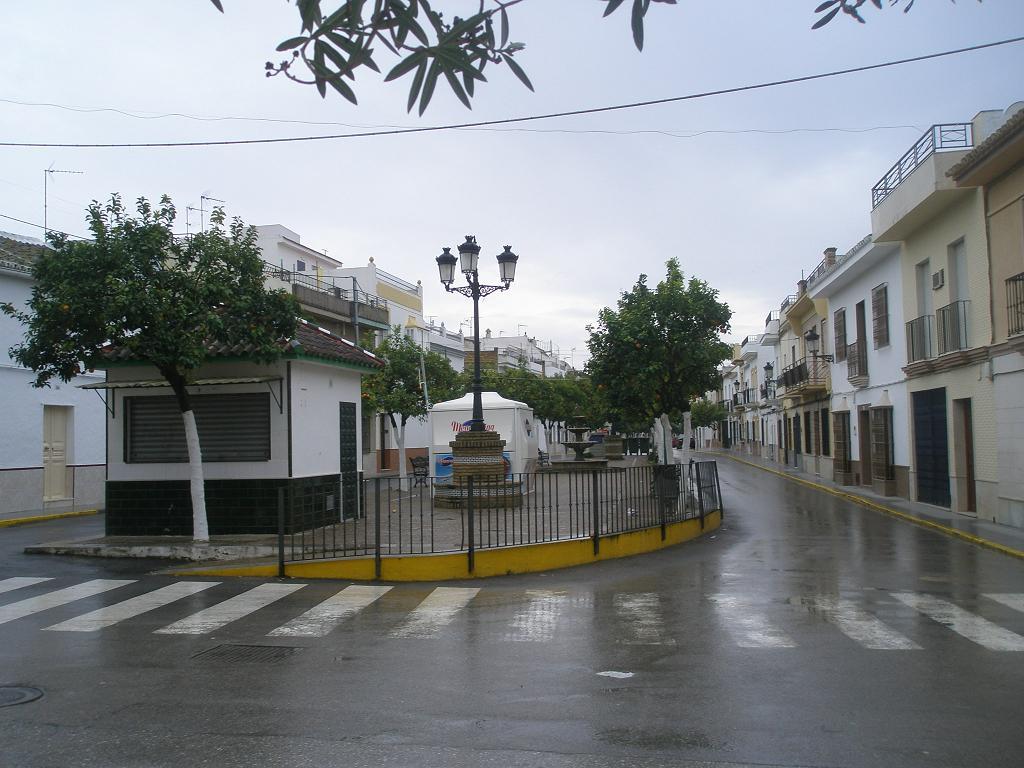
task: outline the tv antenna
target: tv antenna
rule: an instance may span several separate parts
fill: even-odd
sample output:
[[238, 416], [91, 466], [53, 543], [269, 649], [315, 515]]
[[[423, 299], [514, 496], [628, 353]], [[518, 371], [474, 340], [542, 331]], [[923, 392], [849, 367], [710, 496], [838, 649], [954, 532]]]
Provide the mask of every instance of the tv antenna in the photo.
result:
[[203, 215], [208, 209], [205, 208], [206, 201], [219, 202], [226, 205], [226, 201], [208, 196], [209, 195], [201, 195], [200, 200], [200, 206], [198, 210], [201, 217], [201, 231], [205, 231], [205, 225]]
[[53, 164], [48, 168], [44, 170], [44, 241], [48, 232], [48, 180], [51, 175], [56, 173], [82, 175], [84, 172], [72, 170], [58, 169], [54, 169]]

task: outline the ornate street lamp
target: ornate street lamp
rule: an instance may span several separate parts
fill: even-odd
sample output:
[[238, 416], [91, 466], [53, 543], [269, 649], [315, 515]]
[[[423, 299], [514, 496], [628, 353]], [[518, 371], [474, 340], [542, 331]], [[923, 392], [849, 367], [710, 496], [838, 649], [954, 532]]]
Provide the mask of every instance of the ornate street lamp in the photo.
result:
[[773, 373], [774, 367], [771, 361], [765, 363], [764, 368], [765, 377], [764, 381], [765, 399], [769, 400], [774, 398], [775, 390], [775, 381], [773, 377]]
[[813, 358], [817, 359], [819, 356], [825, 361], [830, 363], [833, 362], [833, 355], [819, 355], [818, 351], [820, 347], [820, 337], [815, 327], [813, 327], [804, 334], [804, 338]]
[[[480, 356], [479, 299], [495, 292], [507, 290], [514, 280], [518, 257], [507, 244], [503, 252], [497, 255], [501, 285], [483, 285], [479, 283], [478, 268], [478, 257], [481, 249], [474, 236], [467, 235], [465, 241], [458, 246], [459, 258], [451, 254], [448, 247], [443, 248], [443, 253], [436, 258], [440, 279], [447, 292], [456, 292], [473, 299], [474, 348], [473, 410], [470, 425], [470, 432], [484, 432], [484, 422], [482, 410]], [[460, 269], [466, 278], [468, 285], [453, 287], [456, 262], [460, 265]]]

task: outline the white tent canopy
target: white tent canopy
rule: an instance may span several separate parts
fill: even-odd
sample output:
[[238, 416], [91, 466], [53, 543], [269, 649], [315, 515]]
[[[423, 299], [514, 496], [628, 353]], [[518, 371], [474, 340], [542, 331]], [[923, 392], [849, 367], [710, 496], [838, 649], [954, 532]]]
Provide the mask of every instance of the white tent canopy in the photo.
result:
[[[485, 428], [499, 433], [505, 442], [504, 452], [509, 464], [509, 472], [518, 473], [527, 471], [527, 464], [537, 458], [538, 436], [542, 427], [535, 419], [531, 407], [525, 403], [504, 398], [494, 392], [482, 392], [481, 397]], [[430, 450], [432, 471], [436, 476], [443, 477], [451, 473], [451, 451], [450, 444], [460, 432], [468, 430], [472, 416], [473, 398], [471, 393], [460, 398], [435, 404], [430, 410], [431, 440]]]

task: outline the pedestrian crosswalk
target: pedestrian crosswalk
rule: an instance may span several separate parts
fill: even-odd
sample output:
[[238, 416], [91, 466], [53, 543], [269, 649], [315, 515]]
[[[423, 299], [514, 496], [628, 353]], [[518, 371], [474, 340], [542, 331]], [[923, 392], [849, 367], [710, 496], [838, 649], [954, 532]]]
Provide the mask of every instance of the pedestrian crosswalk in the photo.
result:
[[[462, 632], [474, 621], [477, 634], [498, 642], [552, 643], [587, 632], [599, 641], [626, 646], [680, 648], [708, 636], [727, 638], [735, 648], [785, 651], [814, 642], [813, 634], [834, 631], [854, 645], [870, 651], [925, 651], [956, 639], [991, 652], [1023, 652], [1024, 644], [1024, 593], [982, 593], [965, 602], [924, 592], [868, 590], [840, 595], [812, 594], [773, 601], [729, 591], [707, 595], [644, 591], [606, 593], [549, 589], [516, 590], [414, 585], [334, 585], [327, 583], [266, 582], [252, 586], [237, 582], [98, 579], [70, 585], [49, 577], [24, 576], [0, 579], [0, 626], [0, 631], [13, 629], [20, 621], [53, 633], [100, 633], [111, 628], [140, 626], [153, 635], [204, 636], [229, 626], [235, 631], [273, 638], [329, 638], [369, 613], [376, 617], [363, 628], [395, 641], [428, 640]], [[51, 610], [63, 620], [54, 623], [39, 615]]]

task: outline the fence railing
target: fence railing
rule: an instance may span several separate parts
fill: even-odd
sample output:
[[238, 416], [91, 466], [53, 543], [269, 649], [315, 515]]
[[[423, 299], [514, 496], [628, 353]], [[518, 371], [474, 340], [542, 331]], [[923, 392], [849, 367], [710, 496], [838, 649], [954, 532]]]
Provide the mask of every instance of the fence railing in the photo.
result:
[[813, 356], [809, 358], [805, 357], [786, 367], [776, 380], [776, 387], [790, 389], [805, 387], [816, 387], [826, 385], [829, 371], [827, 362], [823, 358]]
[[[382, 556], [465, 552], [470, 558], [480, 550], [566, 540], [591, 539], [597, 553], [603, 536], [660, 527], [664, 539], [667, 524], [697, 518], [703, 527], [706, 515], [722, 509], [720, 483], [715, 461], [693, 461], [685, 465], [651, 465], [571, 473], [547, 472], [508, 475], [503, 478], [475, 478], [454, 495], [450, 478], [358, 478], [353, 482], [339, 482], [336, 493], [322, 494], [318, 501], [297, 503], [283, 496], [279, 503], [279, 563], [373, 555], [379, 565]], [[357, 499], [345, 499], [346, 491]]]
[[294, 285], [299, 285], [311, 290], [330, 295], [342, 300], [353, 300], [362, 304], [383, 309], [388, 309], [388, 301], [380, 297], [357, 288], [354, 278], [346, 277], [320, 276], [287, 270], [268, 264], [264, 264], [264, 274]]
[[1008, 323], [1008, 336], [1024, 333], [1024, 272], [1006, 279]]
[[906, 323], [907, 351], [908, 363], [931, 359], [934, 355], [933, 348], [933, 315], [924, 315]]
[[933, 125], [889, 170], [872, 188], [872, 208], [876, 207], [898, 187], [915, 169], [929, 157], [937, 152], [972, 148], [973, 144], [971, 123]]
[[849, 381], [855, 378], [868, 376], [867, 344], [862, 340], [859, 340], [851, 344], [847, 345], [847, 352], [846, 356], [847, 368], [847, 377]]
[[938, 345], [938, 354], [940, 355], [969, 348], [968, 324], [969, 300], [959, 300], [936, 310], [936, 318]]

